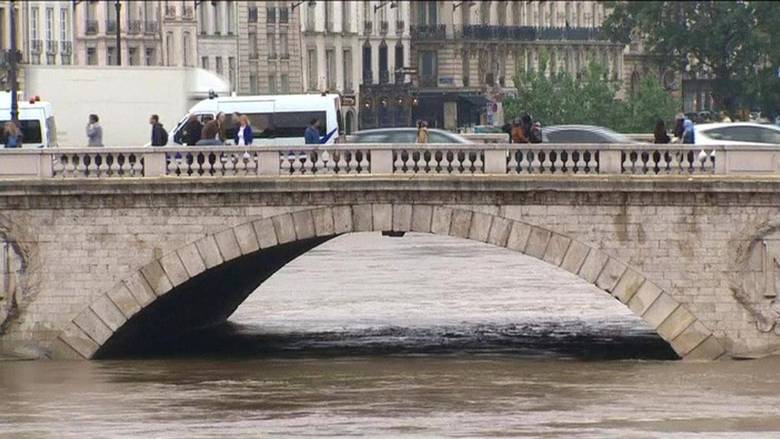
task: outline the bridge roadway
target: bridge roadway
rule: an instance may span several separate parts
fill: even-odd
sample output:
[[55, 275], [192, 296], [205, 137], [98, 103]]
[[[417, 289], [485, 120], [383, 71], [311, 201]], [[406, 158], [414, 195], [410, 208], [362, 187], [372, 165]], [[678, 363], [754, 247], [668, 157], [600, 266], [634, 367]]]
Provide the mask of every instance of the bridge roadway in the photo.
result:
[[[446, 145], [421, 150], [415, 145], [343, 145], [318, 149], [196, 148], [0, 151], [0, 349], [6, 353], [34, 353], [43, 357], [88, 359], [130, 354], [146, 345], [164, 342], [185, 331], [222, 321], [267, 278], [297, 256], [334, 237], [355, 232], [418, 232], [454, 236], [504, 247], [572, 273], [612, 295], [647, 322], [685, 360], [762, 356], [780, 350], [776, 274], [780, 248], [780, 181], [774, 169], [777, 163], [774, 150], [758, 147], [750, 157], [721, 147], [705, 152], [682, 148], [587, 146]], [[344, 282], [360, 281], [359, 273]]]

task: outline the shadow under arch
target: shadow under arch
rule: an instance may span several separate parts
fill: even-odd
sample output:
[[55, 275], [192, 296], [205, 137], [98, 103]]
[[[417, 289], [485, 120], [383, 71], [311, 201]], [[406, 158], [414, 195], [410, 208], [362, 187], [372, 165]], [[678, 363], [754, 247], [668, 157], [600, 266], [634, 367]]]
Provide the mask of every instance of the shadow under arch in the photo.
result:
[[137, 339], [148, 343], [173, 338], [182, 333], [224, 321], [260, 284], [293, 259], [336, 236], [354, 232], [417, 232], [459, 237], [495, 245], [528, 255], [570, 272], [610, 294], [640, 317], [664, 339], [681, 358], [688, 360], [715, 360], [727, 354], [722, 345], [712, 332], [685, 307], [638, 271], [598, 249], [548, 229], [500, 216], [469, 210], [432, 205], [402, 204], [362, 204], [308, 209], [247, 222], [204, 237], [152, 261], [99, 296], [65, 326], [54, 343], [52, 356], [87, 359], [102, 358], [133, 351]]

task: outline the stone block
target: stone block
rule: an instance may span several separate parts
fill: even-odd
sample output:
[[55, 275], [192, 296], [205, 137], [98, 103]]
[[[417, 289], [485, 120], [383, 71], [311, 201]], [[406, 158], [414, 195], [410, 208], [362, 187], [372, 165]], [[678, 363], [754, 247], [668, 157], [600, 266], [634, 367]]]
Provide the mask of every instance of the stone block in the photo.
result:
[[509, 235], [507, 239], [507, 243], [506, 247], [511, 250], [520, 252], [524, 252], [531, 232], [531, 226], [517, 221], [513, 221]]
[[714, 335], [711, 335], [703, 341], [686, 355], [685, 355], [684, 360], [689, 361], [708, 361], [715, 360], [723, 356], [726, 352], [721, 344]]
[[245, 255], [258, 251], [260, 248], [252, 223], [244, 223], [237, 226], [233, 229], [239, 248], [242, 254]]
[[269, 248], [278, 245], [278, 241], [273, 222], [270, 218], [264, 218], [266, 219], [257, 220], [252, 223], [254, 229], [257, 237], [260, 248]]
[[127, 320], [125, 316], [108, 296], [109, 295], [104, 295], [97, 298], [90, 306], [94, 313], [113, 331], [118, 330]]
[[241, 251], [232, 228], [215, 233], [214, 237], [224, 261], [229, 261], [241, 256]]
[[433, 208], [431, 224], [431, 233], [441, 235], [449, 235], [453, 214], [452, 209], [444, 207], [437, 206]]
[[73, 322], [69, 322], [65, 326], [59, 338], [79, 354], [85, 359], [90, 359], [99, 348], [99, 346], [95, 341]]
[[314, 222], [315, 234], [317, 236], [330, 236], [335, 234], [334, 229], [334, 223], [333, 210], [329, 208], [322, 208], [320, 209], [315, 209], [312, 213], [312, 217]]
[[682, 306], [678, 306], [672, 314], [657, 327], [657, 333], [663, 338], [668, 341], [675, 339], [679, 335], [689, 326], [693, 323], [696, 319], [689, 311]]
[[614, 290], [617, 283], [627, 268], [626, 265], [613, 258], [609, 258], [606, 264], [602, 270], [596, 281], [596, 286], [607, 292], [612, 293]]
[[355, 233], [356, 232], [374, 231], [373, 222], [373, 214], [371, 205], [357, 205], [352, 207], [352, 222]]
[[406, 204], [398, 204], [392, 206], [392, 231], [411, 231], [412, 212], [413, 210], [412, 205]]
[[672, 298], [669, 294], [662, 292], [658, 297], [645, 312], [642, 316], [651, 328], [656, 329], [662, 323], [680, 306], [678, 302]]
[[453, 211], [452, 222], [449, 235], [468, 239], [473, 212], [470, 211], [457, 209]]
[[637, 316], [642, 316], [652, 304], [661, 294], [662, 290], [653, 283], [646, 280], [628, 302], [628, 306]]
[[613, 296], [626, 305], [629, 301], [639, 289], [645, 280], [644, 276], [629, 268], [625, 272], [620, 279], [612, 292]]
[[537, 227], [532, 227], [525, 250], [525, 253], [530, 256], [540, 259], [542, 258], [546, 249], [552, 233], [548, 230]]
[[501, 217], [494, 216], [487, 241], [490, 244], [502, 247], [506, 246], [510, 231], [511, 231], [512, 221]]
[[553, 233], [547, 245], [544, 255], [542, 259], [547, 262], [556, 266], [560, 266], [563, 261], [571, 241], [571, 239], [565, 236], [555, 233]]
[[392, 222], [393, 210], [391, 204], [376, 204], [372, 206], [373, 218], [373, 231], [388, 231], [392, 230]]
[[180, 248], [176, 251], [189, 277], [193, 277], [205, 271], [206, 270], [206, 266], [195, 244], [193, 243]]
[[131, 318], [134, 315], [141, 310], [141, 306], [129, 290], [124, 282], [120, 282], [107, 293], [111, 300], [127, 319]]
[[190, 278], [184, 266], [178, 256], [176, 252], [165, 254], [161, 259], [159, 259], [160, 264], [165, 272], [173, 287], [177, 286], [185, 282]]
[[689, 352], [690, 352], [711, 335], [711, 332], [698, 320], [686, 328], [681, 334], [671, 341], [671, 345], [680, 357], [685, 358]]
[[489, 236], [493, 216], [483, 213], [473, 212], [471, 223], [469, 230], [469, 239], [482, 242], [486, 242]]
[[591, 249], [592, 248], [578, 241], [572, 241], [567, 250], [560, 267], [573, 274], [578, 274]]
[[223, 263], [223, 259], [213, 235], [209, 235], [195, 242], [195, 244], [207, 268], [212, 268]]
[[433, 212], [433, 207], [425, 205], [414, 205], [412, 209], [411, 231], [425, 233], [431, 233]]
[[349, 233], [353, 231], [352, 212], [352, 208], [349, 206], [337, 206], [332, 208], [333, 217], [334, 225], [334, 233], [338, 234]]
[[91, 338], [100, 345], [102, 345], [113, 335], [113, 331], [89, 308], [87, 308], [78, 315], [73, 321], [81, 329]]
[[160, 296], [171, 290], [173, 286], [168, 278], [159, 262], [155, 260], [142, 268], [141, 271], [144, 277], [156, 295]]
[[154, 291], [140, 271], [137, 271], [128, 278], [123, 281], [124, 284], [142, 308], [154, 301], [156, 299], [156, 295]]
[[49, 358], [57, 360], [83, 360], [86, 358], [83, 356], [72, 347], [62, 340], [62, 338], [58, 338], [54, 340], [50, 349]]
[[279, 244], [282, 244], [292, 242], [296, 240], [295, 225], [291, 214], [284, 214], [271, 217]]
[[298, 240], [307, 239], [315, 237], [316, 233], [312, 214], [310, 210], [306, 210], [292, 213], [296, 236]]
[[595, 283], [596, 280], [610, 257], [603, 252], [592, 248], [579, 271], [578, 275], [585, 280], [591, 283]]

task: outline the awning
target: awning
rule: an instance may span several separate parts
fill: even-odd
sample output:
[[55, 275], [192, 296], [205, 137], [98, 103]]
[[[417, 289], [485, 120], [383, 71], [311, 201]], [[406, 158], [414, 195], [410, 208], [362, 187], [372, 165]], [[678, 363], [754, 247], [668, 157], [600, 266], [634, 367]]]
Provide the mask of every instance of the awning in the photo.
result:
[[458, 97], [458, 102], [465, 102], [471, 105], [476, 107], [483, 108], [490, 102], [485, 96], [481, 95], [462, 95]]

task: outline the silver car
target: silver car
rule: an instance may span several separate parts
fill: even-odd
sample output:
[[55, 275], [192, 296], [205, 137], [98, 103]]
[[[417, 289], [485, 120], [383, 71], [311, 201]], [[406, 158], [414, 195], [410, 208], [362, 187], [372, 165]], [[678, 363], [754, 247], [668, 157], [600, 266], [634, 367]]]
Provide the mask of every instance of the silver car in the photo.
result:
[[[417, 142], [417, 128], [411, 127], [405, 128], [384, 128], [364, 130], [353, 133], [348, 143], [383, 143], [406, 144]], [[447, 131], [436, 129], [428, 129], [428, 143], [433, 144], [471, 144], [472, 142], [456, 134]]]

